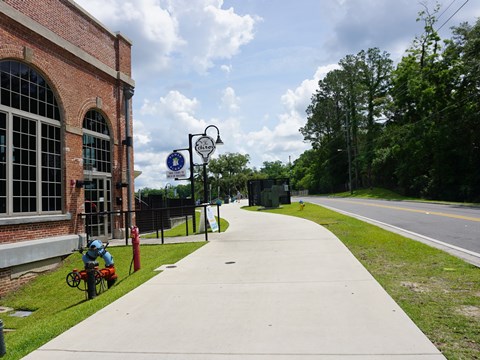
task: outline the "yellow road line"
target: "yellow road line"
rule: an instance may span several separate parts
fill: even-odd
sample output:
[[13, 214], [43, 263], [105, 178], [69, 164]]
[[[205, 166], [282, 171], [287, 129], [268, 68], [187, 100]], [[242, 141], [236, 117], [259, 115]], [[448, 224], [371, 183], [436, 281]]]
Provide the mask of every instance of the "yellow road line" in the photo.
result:
[[420, 213], [428, 215], [433, 215], [446, 217], [459, 219], [471, 221], [480, 222], [480, 217], [472, 217], [446, 213], [441, 212], [429, 211], [414, 209], [395, 206], [377, 204], [369, 203], [358, 201], [354, 201], [335, 199], [328, 199], [331, 200], [337, 201], [354, 204], [358, 204], [375, 207], [386, 208], [391, 209], [411, 212]]

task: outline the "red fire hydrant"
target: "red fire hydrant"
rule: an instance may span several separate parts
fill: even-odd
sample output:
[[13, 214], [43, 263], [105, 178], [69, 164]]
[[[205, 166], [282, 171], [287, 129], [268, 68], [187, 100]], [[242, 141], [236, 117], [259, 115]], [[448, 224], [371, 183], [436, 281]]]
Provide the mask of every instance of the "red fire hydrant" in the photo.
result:
[[140, 262], [140, 239], [139, 230], [137, 226], [132, 226], [131, 231], [132, 245], [133, 253], [134, 271], [138, 271], [141, 267]]

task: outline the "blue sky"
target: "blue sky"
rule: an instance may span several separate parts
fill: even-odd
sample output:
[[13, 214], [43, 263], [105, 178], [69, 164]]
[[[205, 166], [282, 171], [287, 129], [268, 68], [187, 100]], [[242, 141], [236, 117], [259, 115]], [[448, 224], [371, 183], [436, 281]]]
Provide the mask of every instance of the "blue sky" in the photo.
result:
[[[76, 2], [111, 30], [120, 32], [132, 40], [133, 74], [136, 84], [133, 102], [135, 169], [142, 171], [142, 175], [135, 180], [135, 188], [163, 188], [167, 182], [175, 185], [174, 181], [166, 179], [166, 158], [173, 149], [188, 147], [188, 133], [200, 133], [211, 123], [219, 128], [225, 145], [217, 148], [216, 155], [229, 152], [250, 155], [250, 166], [260, 168], [264, 161], [293, 161], [308, 147], [298, 129], [306, 123], [305, 111], [320, 79], [345, 56], [373, 47], [389, 52], [396, 63], [416, 36], [422, 33], [422, 24], [415, 21], [418, 13], [426, 3], [430, 9], [434, 8], [434, 1], [390, 0], [95, 0], [76, 0]], [[448, 0], [441, 3], [439, 26], [459, 9], [441, 30], [442, 37], [449, 37], [449, 28], [468, 20], [472, 25], [480, 16], [480, 2], [472, 0]], [[215, 138], [216, 134], [213, 130], [207, 134]]]

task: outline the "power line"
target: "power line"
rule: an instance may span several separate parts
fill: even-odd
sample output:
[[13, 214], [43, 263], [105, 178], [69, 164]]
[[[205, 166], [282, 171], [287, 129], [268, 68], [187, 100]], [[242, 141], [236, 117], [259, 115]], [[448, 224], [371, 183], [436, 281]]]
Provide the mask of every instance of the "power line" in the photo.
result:
[[453, 0], [450, 4], [450, 5], [447, 6], [437, 18], [438, 21], [448, 10], [457, 0]]
[[[438, 33], [442, 28], [444, 26], [466, 5], [470, 0], [466, 0], [445, 22], [436, 30], [434, 31]], [[401, 83], [398, 87], [398, 90], [396, 94], [397, 96], [406, 93], [408, 90], [407, 85], [408, 87], [407, 81], [403, 82], [405, 83]], [[442, 12], [437, 18], [437, 20], [443, 16], [448, 10], [457, 0], [452, 0], [452, 1]], [[428, 71], [426, 75], [432, 74], [433, 70], [434, 69], [432, 69]], [[424, 35], [426, 34], [425, 32]]]
[[449, 18], [436, 30], [438, 32], [445, 25], [461, 10], [469, 1], [470, 0], [466, 0]]
[[[417, 124], [428, 120], [434, 116], [439, 114], [452, 108], [458, 107], [462, 105], [476, 94], [473, 94], [461, 100], [460, 103], [448, 105], [448, 106], [414, 122], [403, 124], [399, 126], [402, 127]], [[402, 95], [408, 91], [408, 80], [399, 84], [398, 89], [396, 92], [395, 96]], [[437, 30], [435, 31], [437, 32], [451, 20], [470, 0], [466, 0]], [[439, 15], [437, 19], [441, 17], [457, 0], [453, 0], [445, 10]], [[327, 147], [337, 139], [330, 139], [330, 140], [320, 146], [320, 147], [327, 146]], [[426, 75], [433, 73], [434, 69], [428, 70]], [[340, 155], [341, 154], [337, 154], [332, 157], [326, 160], [330, 160]]]

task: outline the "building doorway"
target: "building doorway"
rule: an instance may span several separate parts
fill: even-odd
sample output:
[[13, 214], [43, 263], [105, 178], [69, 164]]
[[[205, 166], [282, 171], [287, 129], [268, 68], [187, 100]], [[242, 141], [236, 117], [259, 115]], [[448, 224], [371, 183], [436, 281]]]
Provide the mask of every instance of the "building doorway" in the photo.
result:
[[112, 163], [111, 144], [110, 129], [106, 120], [102, 114], [95, 110], [89, 110], [84, 117], [83, 126], [83, 158], [84, 180], [85, 212], [87, 215], [85, 221], [86, 231], [90, 238], [94, 238], [105, 241], [111, 238], [112, 232], [112, 187], [111, 189]]
[[111, 179], [104, 176], [93, 176], [91, 180], [85, 182], [84, 188], [85, 194], [86, 230], [90, 238], [95, 238], [104, 241], [106, 241], [112, 237], [112, 222], [111, 183]]

